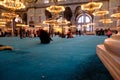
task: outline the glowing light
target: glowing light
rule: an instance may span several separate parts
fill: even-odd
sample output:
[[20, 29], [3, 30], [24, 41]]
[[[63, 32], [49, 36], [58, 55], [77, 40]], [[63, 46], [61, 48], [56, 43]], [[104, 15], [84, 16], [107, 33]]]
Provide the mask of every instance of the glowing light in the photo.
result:
[[98, 21], [106, 24], [108, 24], [114, 22], [110, 19], [102, 19]]
[[57, 14], [66, 10], [65, 9], [63, 6], [51, 5], [51, 6], [46, 8], [46, 10], [50, 11], [49, 12]]
[[97, 11], [92, 14], [95, 16], [103, 16], [110, 13], [108, 12], [110, 11], [104, 10], [102, 11]]
[[1, 14], [3, 16], [9, 18], [13, 18], [17, 16], [18, 16], [18, 15], [14, 13], [5, 12]]
[[103, 3], [99, 2], [92, 2], [94, 1], [90, 2], [86, 4], [81, 5], [81, 9], [83, 10], [87, 10], [91, 12], [95, 11], [93, 10], [100, 9], [102, 7]]
[[58, 23], [57, 20], [47, 20], [42, 22], [44, 23], [42, 24], [46, 24], [53, 25]]
[[25, 8], [25, 6], [21, 1], [17, 0], [3, 0], [5, 1], [0, 1], [0, 5], [1, 5], [7, 8], [14, 10], [21, 9]]
[[115, 13], [110, 16], [113, 17], [120, 18], [120, 13]]

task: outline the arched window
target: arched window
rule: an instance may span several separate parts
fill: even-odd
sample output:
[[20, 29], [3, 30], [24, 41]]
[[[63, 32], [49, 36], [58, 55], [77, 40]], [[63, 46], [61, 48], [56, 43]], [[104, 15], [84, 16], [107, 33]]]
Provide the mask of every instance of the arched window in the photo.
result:
[[92, 23], [92, 18], [89, 14], [85, 13], [81, 13], [83, 14], [80, 14], [77, 18], [78, 27], [83, 31], [93, 31], [93, 27], [92, 27], [89, 25], [86, 24]]
[[67, 1], [65, 0], [57, 0], [60, 1]]
[[91, 20], [90, 19], [88, 16], [85, 16], [85, 21], [86, 23], [90, 23]]
[[78, 20], [78, 23], [84, 23], [84, 16], [80, 16]]
[[[53, 2], [54, 0], [44, 0], [44, 4], [45, 3]], [[56, 0], [58, 2], [63, 1], [67, 1], [65, 0]]]
[[44, 0], [44, 3], [49, 3], [49, 0]]

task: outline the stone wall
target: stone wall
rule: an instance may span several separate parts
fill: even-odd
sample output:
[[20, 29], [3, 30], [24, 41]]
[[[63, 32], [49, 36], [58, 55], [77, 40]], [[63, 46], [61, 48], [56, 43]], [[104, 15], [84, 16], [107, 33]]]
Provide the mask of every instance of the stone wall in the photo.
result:
[[[51, 5], [53, 3], [47, 4], [42, 4], [44, 3], [41, 4], [39, 0], [38, 0], [39, 2], [38, 1], [35, 5], [31, 5], [28, 9], [27, 11], [28, 17], [28, 25], [30, 20], [31, 20], [32, 17], [32, 21], [33, 20], [35, 24], [42, 23], [45, 19], [46, 21], [45, 12], [45, 8]], [[74, 25], [75, 23], [75, 14], [76, 8], [82, 4], [83, 3], [85, 3], [89, 0], [71, 0], [70, 2], [70, 0], [65, 2], [61, 2], [58, 4], [63, 5], [66, 7], [70, 7], [72, 11], [73, 16], [71, 20]], [[119, 4], [119, 2], [120, 0], [101, 0], [102, 3], [103, 1], [103, 5], [101, 10], [109, 10], [110, 12], [110, 14], [106, 17], [109, 18], [110, 18], [111, 13], [112, 15], [113, 9], [113, 8], [118, 6]], [[104, 17], [94, 17], [94, 20], [92, 20], [96, 23], [97, 23], [96, 27], [104, 27], [107, 25], [99, 23], [98, 20], [102, 18], [106, 18]], [[106, 26], [110, 27], [115, 25], [115, 23], [113, 24], [109, 24]], [[96, 0], [94, 1], [98, 1], [100, 0]]]

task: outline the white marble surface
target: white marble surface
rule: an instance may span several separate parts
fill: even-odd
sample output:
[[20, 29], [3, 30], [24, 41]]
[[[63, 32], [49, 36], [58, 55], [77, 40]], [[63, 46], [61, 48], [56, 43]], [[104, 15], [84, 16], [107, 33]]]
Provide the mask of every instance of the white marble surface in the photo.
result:
[[[110, 37], [112, 38], [109, 38], [105, 39], [104, 44], [105, 47], [107, 51], [112, 52], [110, 53], [114, 53], [112, 54], [120, 57], [120, 31], [120, 27], [117, 27], [117, 29], [119, 32], [116, 34], [114, 34]], [[119, 25], [120, 25], [120, 24], [119, 23]]]
[[114, 55], [116, 55], [120, 57], [120, 40], [116, 38], [115, 39], [111, 38], [107, 38], [109, 39], [105, 39], [104, 44], [104, 45], [106, 49], [107, 50], [113, 54]]
[[101, 45], [97, 45], [96, 52], [97, 50], [97, 54], [100, 59], [108, 70], [114, 79], [115, 80], [120, 80], [120, 57], [116, 55], [112, 55], [115, 54], [111, 52], [106, 50], [106, 49], [103, 44]]

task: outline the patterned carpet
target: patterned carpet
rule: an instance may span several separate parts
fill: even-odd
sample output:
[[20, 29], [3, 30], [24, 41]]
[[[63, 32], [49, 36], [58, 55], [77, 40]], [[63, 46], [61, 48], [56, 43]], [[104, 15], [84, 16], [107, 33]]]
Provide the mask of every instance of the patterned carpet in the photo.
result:
[[12, 51], [0, 51], [0, 80], [113, 80], [113, 79], [98, 57], [96, 54], [96, 45], [103, 43], [104, 39], [108, 37], [104, 36], [83, 36], [79, 37], [77, 36], [75, 37], [70, 39], [64, 38], [55, 37], [51, 38], [54, 40], [49, 44], [40, 44], [39, 38], [29, 38], [19, 39], [19, 37], [12, 37], [0, 38], [0, 41], [2, 45], [9, 45], [13, 46], [14, 50]]

